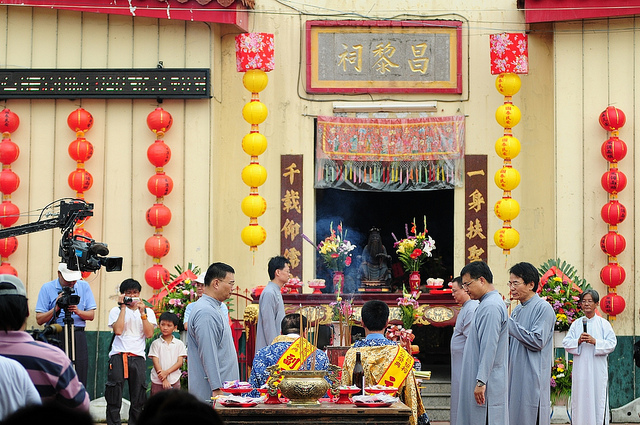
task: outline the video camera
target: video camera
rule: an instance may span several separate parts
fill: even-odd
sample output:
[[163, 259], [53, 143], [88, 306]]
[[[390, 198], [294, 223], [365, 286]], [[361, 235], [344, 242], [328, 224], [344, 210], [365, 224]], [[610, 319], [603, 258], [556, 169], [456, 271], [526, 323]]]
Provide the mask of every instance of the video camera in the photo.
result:
[[57, 305], [62, 309], [67, 310], [69, 306], [74, 305], [78, 305], [80, 301], [80, 296], [75, 294], [75, 290], [71, 287], [67, 287], [63, 287], [61, 292], [62, 296], [57, 300]]
[[104, 266], [107, 272], [122, 270], [122, 257], [106, 257], [109, 252], [107, 245], [82, 235], [77, 234], [72, 237], [63, 237], [60, 242], [59, 256], [67, 265], [70, 270], [78, 270], [84, 272], [88, 271], [92, 272], [97, 270]]
[[139, 303], [140, 299], [141, 298], [137, 297], [126, 297], [126, 295], [123, 299], [123, 303], [126, 305], [131, 305], [134, 301]]

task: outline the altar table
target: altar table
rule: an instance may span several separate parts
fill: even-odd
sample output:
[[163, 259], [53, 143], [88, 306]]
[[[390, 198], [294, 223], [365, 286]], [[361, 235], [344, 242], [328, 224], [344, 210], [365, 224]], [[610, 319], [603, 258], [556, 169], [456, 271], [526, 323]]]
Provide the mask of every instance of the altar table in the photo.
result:
[[401, 402], [397, 402], [388, 407], [357, 407], [352, 404], [337, 404], [330, 402], [323, 402], [317, 405], [291, 406], [284, 404], [269, 405], [261, 404], [250, 408], [226, 407], [216, 404], [215, 410], [224, 420], [226, 425], [248, 425], [309, 424], [320, 425], [324, 424], [339, 425], [367, 424], [376, 425], [409, 425], [411, 409]]

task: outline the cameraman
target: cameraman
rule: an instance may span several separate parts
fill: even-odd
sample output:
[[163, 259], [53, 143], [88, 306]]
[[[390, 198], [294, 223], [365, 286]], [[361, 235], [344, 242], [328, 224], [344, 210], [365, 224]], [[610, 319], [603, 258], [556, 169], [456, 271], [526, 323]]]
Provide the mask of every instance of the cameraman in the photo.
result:
[[[75, 369], [81, 382], [87, 387], [88, 361], [88, 350], [85, 332], [86, 321], [94, 320], [96, 304], [92, 291], [88, 282], [81, 280], [82, 276], [79, 270], [69, 270], [66, 263], [60, 263], [58, 267], [58, 279], [45, 283], [40, 289], [36, 305], [36, 320], [39, 325], [56, 323], [64, 327], [65, 309], [59, 305], [69, 304], [67, 308], [73, 320], [76, 352], [75, 357]], [[52, 335], [59, 343], [55, 344], [65, 351], [66, 344], [64, 331]], [[68, 303], [76, 301], [71, 297], [80, 296], [79, 304]], [[68, 288], [65, 295], [63, 288]], [[69, 292], [75, 290], [70, 297]]]

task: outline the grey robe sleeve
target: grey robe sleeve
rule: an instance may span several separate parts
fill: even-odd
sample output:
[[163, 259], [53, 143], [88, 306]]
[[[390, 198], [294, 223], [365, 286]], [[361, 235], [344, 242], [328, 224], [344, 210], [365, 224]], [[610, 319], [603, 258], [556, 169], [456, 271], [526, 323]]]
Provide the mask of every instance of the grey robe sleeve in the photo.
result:
[[500, 332], [503, 324], [502, 319], [502, 315], [497, 305], [491, 305], [491, 308], [483, 309], [481, 313], [476, 312], [476, 324], [478, 324], [478, 337], [480, 342], [478, 371], [476, 377], [477, 380], [487, 383], [489, 379], [499, 344]]
[[216, 348], [222, 343], [222, 330], [212, 315], [207, 315], [203, 314], [199, 319], [199, 325], [195, 336], [198, 343], [198, 356], [199, 356], [212, 391], [223, 387], [219, 371], [219, 361]]
[[544, 347], [549, 339], [549, 335], [553, 332], [556, 317], [552, 309], [548, 303], [544, 302], [544, 304], [540, 303], [536, 306], [531, 318], [532, 326], [530, 330], [524, 327], [512, 317], [509, 318], [509, 332], [510, 336], [516, 339], [524, 345], [528, 350], [535, 351], [541, 351]]

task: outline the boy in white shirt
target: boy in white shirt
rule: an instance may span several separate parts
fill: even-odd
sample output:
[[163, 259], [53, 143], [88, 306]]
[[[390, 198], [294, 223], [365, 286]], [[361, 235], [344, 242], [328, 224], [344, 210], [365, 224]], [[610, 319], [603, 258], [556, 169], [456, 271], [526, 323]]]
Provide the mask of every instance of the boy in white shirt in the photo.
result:
[[180, 389], [181, 367], [187, 355], [186, 347], [182, 341], [174, 337], [173, 333], [177, 328], [179, 320], [175, 313], [165, 312], [159, 316], [159, 326], [162, 333], [160, 337], [152, 342], [149, 351], [149, 356], [153, 363], [153, 368], [151, 372], [151, 396], [155, 395], [157, 392], [171, 388]]

